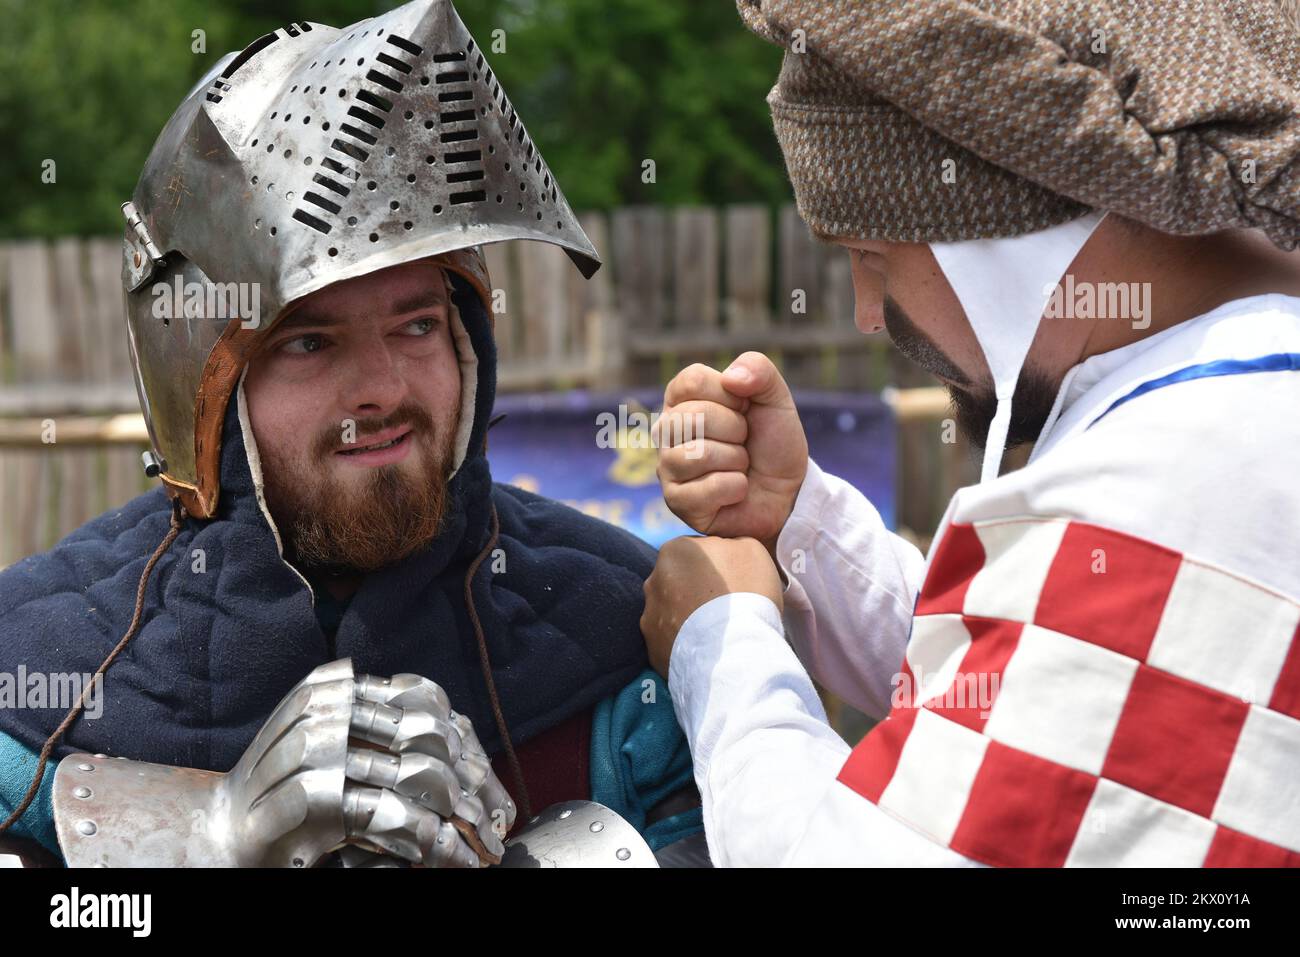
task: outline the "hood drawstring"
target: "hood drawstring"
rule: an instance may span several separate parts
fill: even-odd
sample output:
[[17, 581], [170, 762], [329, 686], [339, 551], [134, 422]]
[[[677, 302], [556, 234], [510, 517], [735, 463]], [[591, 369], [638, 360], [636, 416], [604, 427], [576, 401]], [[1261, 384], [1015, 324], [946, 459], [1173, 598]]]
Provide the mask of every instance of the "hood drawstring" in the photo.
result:
[[483, 561], [495, 547], [499, 538], [500, 526], [497, 512], [494, 503], [491, 507], [491, 537], [470, 565], [466, 573], [464, 589], [466, 607], [475, 631], [482, 670], [495, 720], [517, 788], [517, 799], [521, 813], [517, 820], [526, 822], [533, 816], [523, 772], [508, 729], [496, 687], [484, 632], [477, 612], [472, 593], [472, 582], [477, 571]]
[[126, 633], [101, 664], [77, 701], [43, 745], [34, 777], [23, 798], [10, 816], [0, 826], [0, 834], [4, 833], [24, 815], [36, 797], [50, 758], [56, 745], [83, 710], [88, 696], [97, 681], [102, 681], [103, 676], [140, 628], [147, 585], [155, 566], [180, 533], [186, 513], [178, 498], [173, 500], [169, 531], [152, 554], [142, 572], [138, 586], [133, 616]]

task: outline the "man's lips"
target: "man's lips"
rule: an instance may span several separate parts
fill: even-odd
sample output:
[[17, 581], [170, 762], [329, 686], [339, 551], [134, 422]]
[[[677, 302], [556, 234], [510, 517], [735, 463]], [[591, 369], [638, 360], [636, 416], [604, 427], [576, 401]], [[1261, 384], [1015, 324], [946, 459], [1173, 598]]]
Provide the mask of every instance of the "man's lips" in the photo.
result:
[[405, 426], [387, 430], [360, 439], [356, 442], [337, 450], [334, 454], [353, 464], [370, 466], [388, 464], [399, 461], [407, 456], [412, 445], [410, 428]]

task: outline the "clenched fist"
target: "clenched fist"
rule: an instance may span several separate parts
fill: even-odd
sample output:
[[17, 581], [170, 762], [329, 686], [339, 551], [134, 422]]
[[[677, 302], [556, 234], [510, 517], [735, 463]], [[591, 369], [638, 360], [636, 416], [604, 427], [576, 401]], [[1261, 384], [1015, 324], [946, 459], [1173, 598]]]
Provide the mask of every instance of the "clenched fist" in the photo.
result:
[[755, 538], [771, 552], [791, 512], [808, 467], [807, 441], [790, 390], [772, 362], [761, 353], [747, 352], [738, 357], [723, 373], [699, 363], [685, 368], [667, 385], [662, 413], [656, 424], [656, 443], [659, 449], [658, 475], [668, 507], [689, 526], [704, 535]]

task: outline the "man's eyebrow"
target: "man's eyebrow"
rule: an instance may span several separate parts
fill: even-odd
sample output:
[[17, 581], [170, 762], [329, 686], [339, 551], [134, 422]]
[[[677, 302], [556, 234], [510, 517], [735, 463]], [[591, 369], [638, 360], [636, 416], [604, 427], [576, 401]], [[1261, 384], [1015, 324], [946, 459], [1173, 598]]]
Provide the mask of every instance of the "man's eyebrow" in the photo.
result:
[[[282, 330], [306, 327], [321, 328], [333, 326], [347, 321], [348, 317], [336, 314], [330, 315], [319, 314], [309, 309], [302, 309], [291, 314], [275, 326], [277, 330]], [[397, 301], [392, 304], [392, 315], [400, 315], [446, 305], [447, 299], [445, 294], [438, 292], [422, 292]]]

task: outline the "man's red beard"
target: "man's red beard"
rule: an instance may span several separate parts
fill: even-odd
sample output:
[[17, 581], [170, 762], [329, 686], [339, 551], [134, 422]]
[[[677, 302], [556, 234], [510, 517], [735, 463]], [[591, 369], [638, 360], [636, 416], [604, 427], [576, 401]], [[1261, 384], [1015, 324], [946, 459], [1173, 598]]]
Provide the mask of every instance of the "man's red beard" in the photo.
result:
[[335, 571], [371, 571], [395, 563], [429, 545], [441, 531], [448, 505], [448, 478], [460, 416], [440, 435], [427, 411], [409, 403], [386, 417], [355, 420], [356, 446], [365, 445], [365, 436], [401, 426], [411, 426], [412, 451], [403, 462], [366, 469], [358, 482], [346, 484], [336, 479], [334, 457], [339, 449], [341, 430], [336, 427], [323, 432], [313, 444], [306, 461], [285, 461], [272, 449], [261, 450], [267, 504], [283, 538], [286, 557], [299, 567]]

